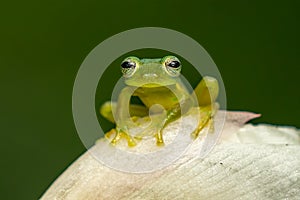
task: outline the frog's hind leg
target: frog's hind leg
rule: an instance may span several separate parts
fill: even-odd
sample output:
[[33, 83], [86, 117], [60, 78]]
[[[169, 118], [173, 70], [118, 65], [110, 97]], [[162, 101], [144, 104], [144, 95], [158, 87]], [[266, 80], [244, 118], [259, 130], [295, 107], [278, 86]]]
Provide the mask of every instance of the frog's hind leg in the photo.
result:
[[205, 76], [197, 86], [194, 91], [196, 95], [198, 102], [198, 104], [200, 107], [210, 105], [214, 103], [215, 103], [219, 93], [219, 86], [218, 82], [215, 78], [207, 76]]
[[198, 125], [197, 127], [192, 134], [193, 136], [197, 137], [202, 129], [206, 126], [209, 126], [209, 130], [212, 131], [214, 128], [213, 118], [215, 114], [218, 109], [218, 104], [216, 103], [215, 102], [218, 96], [219, 91], [219, 87], [218, 82], [215, 78], [207, 76], [205, 76], [197, 86], [194, 92], [195, 92], [200, 110], [200, 115]]
[[115, 123], [115, 122], [112, 111], [116, 108], [116, 104], [117, 103], [108, 101], [104, 103], [100, 108], [100, 114], [106, 119], [113, 123]]

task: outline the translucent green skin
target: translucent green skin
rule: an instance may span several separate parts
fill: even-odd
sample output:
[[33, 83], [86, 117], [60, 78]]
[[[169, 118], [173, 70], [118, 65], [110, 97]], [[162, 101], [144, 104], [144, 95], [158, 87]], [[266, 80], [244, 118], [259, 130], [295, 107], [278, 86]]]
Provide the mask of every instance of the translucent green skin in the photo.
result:
[[[215, 101], [218, 95], [219, 88], [217, 80], [211, 77], [204, 77], [194, 90], [195, 96], [193, 97], [188, 91], [185, 86], [181, 81], [179, 77], [180, 73], [180, 69], [175, 70], [165, 64], [174, 60], [179, 61], [175, 56], [167, 56], [160, 59], [139, 59], [135, 57], [129, 57], [125, 60], [135, 63], [135, 69], [128, 69], [124, 75], [126, 86], [119, 95], [117, 103], [106, 102], [100, 109], [101, 114], [110, 121], [116, 124], [116, 128], [109, 132], [107, 136], [115, 132], [115, 136], [111, 143], [115, 144], [122, 138], [126, 138], [129, 146], [133, 146], [137, 143], [128, 131], [130, 124], [133, 124], [132, 119], [136, 118], [147, 117], [150, 111], [155, 114], [155, 118], [151, 118], [152, 123], [140, 136], [152, 134], [157, 138], [157, 145], [163, 145], [162, 129], [170, 122], [178, 118], [183, 114], [189, 111], [191, 107], [197, 105], [203, 108], [199, 122], [198, 127], [192, 134], [197, 137], [202, 128], [212, 120], [216, 107]], [[145, 105], [134, 105], [130, 104], [130, 100], [131, 96], [138, 96]], [[157, 104], [162, 107], [156, 107]], [[114, 118], [112, 113], [114, 113]]]

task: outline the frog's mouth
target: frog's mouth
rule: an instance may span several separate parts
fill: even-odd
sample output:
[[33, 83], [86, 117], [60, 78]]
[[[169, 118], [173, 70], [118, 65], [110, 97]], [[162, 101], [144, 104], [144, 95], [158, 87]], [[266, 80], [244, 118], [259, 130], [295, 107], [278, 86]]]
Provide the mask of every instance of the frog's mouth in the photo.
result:
[[141, 85], [138, 87], [150, 88], [159, 87], [166, 86], [166, 85], [154, 83], [149, 83]]
[[173, 85], [177, 82], [173, 81], [159, 80], [152, 81], [148, 80], [149, 81], [145, 81], [145, 78], [144, 81], [138, 81], [130, 80], [126, 80], [125, 83], [130, 86], [140, 87], [149, 88], [159, 87]]

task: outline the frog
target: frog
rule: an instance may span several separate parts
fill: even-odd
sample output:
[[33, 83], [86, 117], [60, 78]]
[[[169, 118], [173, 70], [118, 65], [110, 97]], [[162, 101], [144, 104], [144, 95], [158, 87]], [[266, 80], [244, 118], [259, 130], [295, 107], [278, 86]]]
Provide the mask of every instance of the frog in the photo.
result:
[[[107, 139], [114, 135], [110, 143], [116, 145], [121, 139], [126, 139], [129, 146], [134, 147], [143, 135], [148, 133], [156, 138], [156, 145], [160, 146], [164, 146], [163, 130], [169, 123], [188, 113], [195, 105], [199, 107], [201, 116], [195, 129], [191, 134], [192, 138], [197, 138], [204, 127], [209, 126], [209, 130], [213, 130], [213, 122], [215, 114], [218, 109], [218, 103], [216, 102], [219, 92], [219, 85], [217, 79], [210, 76], [204, 76], [192, 93], [188, 91], [186, 86], [180, 78], [182, 67], [181, 61], [175, 55], [168, 55], [161, 58], [140, 58], [133, 56], [129, 56], [122, 61], [120, 66], [123, 78], [126, 86], [120, 91], [117, 102], [106, 101], [100, 108], [100, 114], [105, 118], [117, 126], [105, 134]], [[129, 131], [135, 122], [142, 118], [149, 118], [150, 112], [154, 113], [151, 118], [152, 122], [141, 134], [135, 135], [131, 135]], [[143, 105], [130, 103], [133, 96], [138, 97], [141, 101]]]

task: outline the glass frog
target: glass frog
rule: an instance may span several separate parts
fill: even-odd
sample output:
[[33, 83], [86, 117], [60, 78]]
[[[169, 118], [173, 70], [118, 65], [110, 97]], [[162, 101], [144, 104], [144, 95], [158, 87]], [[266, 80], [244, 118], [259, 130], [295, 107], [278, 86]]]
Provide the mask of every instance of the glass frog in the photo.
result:
[[[151, 133], [151, 135], [155, 136], [157, 145], [163, 145], [164, 143], [162, 131], [167, 124], [177, 119], [190, 110], [195, 104], [195, 100], [200, 109], [201, 116], [196, 129], [191, 133], [194, 137], [198, 136], [200, 131], [206, 126], [213, 128], [213, 118], [218, 107], [216, 101], [219, 91], [218, 81], [214, 77], [204, 76], [194, 90], [195, 98], [190, 94], [183, 83], [180, 79], [180, 74], [182, 66], [180, 60], [174, 56], [166, 56], [162, 58], [154, 59], [141, 59], [132, 56], [125, 59], [121, 64], [121, 69], [126, 85], [119, 94], [117, 102], [107, 102], [102, 105], [100, 109], [100, 114], [110, 121], [116, 124], [117, 127], [106, 133], [107, 138], [114, 133], [115, 135], [111, 142], [114, 145], [122, 138], [127, 140], [129, 146], [135, 146], [138, 136], [132, 136], [129, 131], [129, 127], [139, 118], [148, 117], [150, 112], [156, 113], [155, 118], [151, 118], [152, 122], [150, 126], [141, 133], [140, 136]], [[136, 96], [142, 101], [144, 105], [131, 104], [130, 100], [132, 96]], [[154, 109], [156, 104], [161, 105], [162, 109]]]

